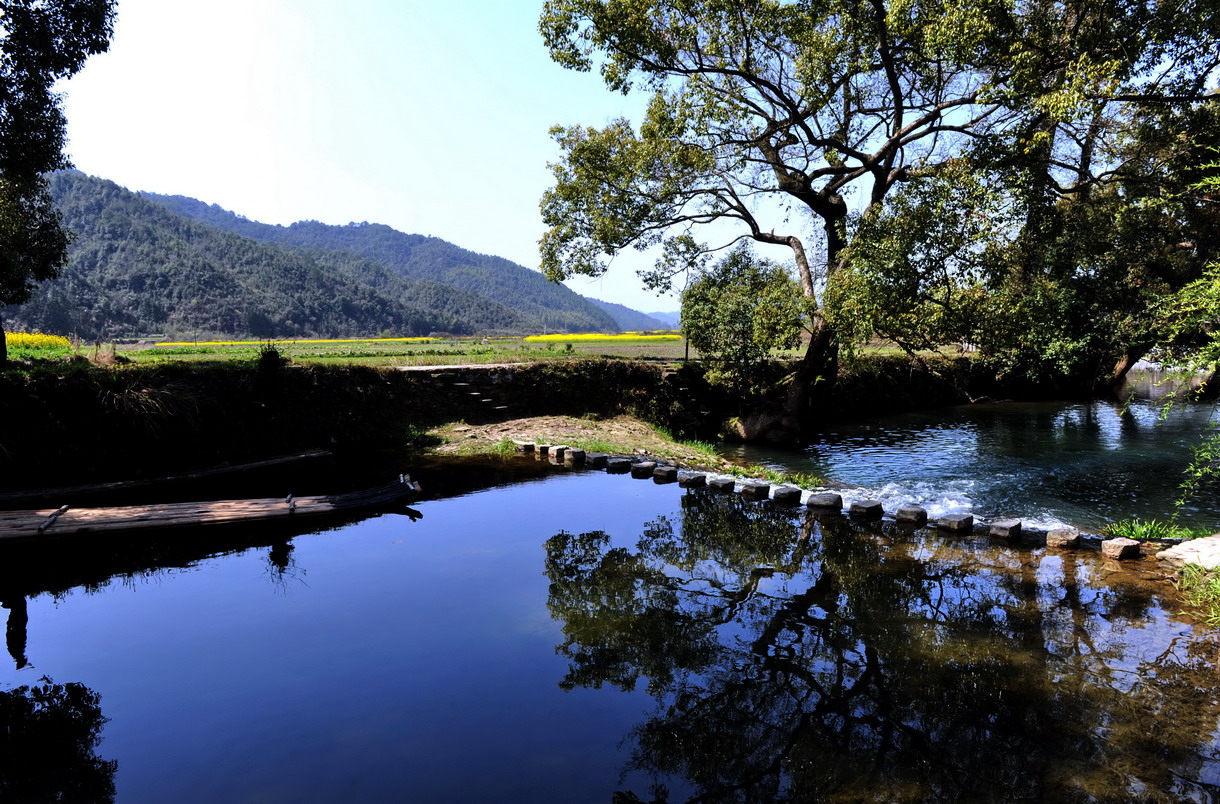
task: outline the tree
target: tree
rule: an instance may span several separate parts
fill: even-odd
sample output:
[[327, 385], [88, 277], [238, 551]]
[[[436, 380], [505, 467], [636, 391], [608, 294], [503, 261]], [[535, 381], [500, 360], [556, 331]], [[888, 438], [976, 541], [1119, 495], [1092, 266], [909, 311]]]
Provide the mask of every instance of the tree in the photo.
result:
[[[66, 259], [68, 238], [52, 205], [43, 176], [50, 171], [71, 167], [64, 153], [66, 123], [59, 94], [53, 91], [54, 82], [79, 72], [88, 56], [107, 50], [113, 29], [115, 0], [0, 0], [0, 305], [21, 303], [29, 297], [34, 283], [54, 276]], [[8, 357], [0, 321], [0, 368]]]
[[722, 376], [741, 393], [755, 389], [759, 369], [773, 349], [795, 348], [799, 342], [802, 314], [801, 297], [795, 282], [780, 265], [756, 257], [747, 244], [740, 244], [711, 270], [697, 279], [682, 293], [682, 325], [688, 341], [701, 355], [716, 363], [708, 374]]
[[[1103, 134], [1119, 130], [1116, 111], [1153, 104], [1172, 107], [1213, 102], [1205, 84], [1220, 62], [1220, 21], [1214, 0], [1188, 0], [1184, 5], [1105, 3], [904, 2], [828, 0], [723, 0], [698, 2], [597, 0], [547, 0], [539, 26], [553, 59], [570, 69], [590, 70], [597, 64], [608, 87], [625, 93], [640, 87], [652, 97], [639, 131], [622, 119], [600, 129], [573, 127], [552, 129], [563, 156], [552, 168], [556, 182], [540, 202], [548, 230], [541, 241], [542, 269], [553, 279], [604, 272], [607, 258], [627, 248], [660, 248], [661, 256], [646, 281], [658, 287], [714, 249], [743, 238], [790, 249], [809, 308], [810, 345], [785, 407], [790, 420], [800, 420], [813, 378], [834, 379], [838, 336], [824, 290], [852, 265], [855, 238], [881, 220], [892, 233], [908, 222], [882, 218], [888, 200], [910, 182], [931, 181], [960, 169], [1006, 176], [1018, 266], [1032, 270], [1044, 256], [1047, 214], [1062, 194], [1084, 195], [1110, 178], [1117, 162], [1105, 159]], [[820, 248], [808, 239], [820, 228]], [[966, 288], [970, 278], [950, 277]]]

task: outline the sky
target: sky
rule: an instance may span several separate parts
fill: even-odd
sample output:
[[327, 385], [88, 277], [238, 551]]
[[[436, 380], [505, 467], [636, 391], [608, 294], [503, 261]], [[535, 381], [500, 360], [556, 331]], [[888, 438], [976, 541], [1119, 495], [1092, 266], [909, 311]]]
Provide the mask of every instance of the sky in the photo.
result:
[[[639, 122], [644, 100], [609, 92], [596, 74], [573, 73], [551, 62], [536, 28], [542, 0], [348, 0], [119, 0], [115, 33], [109, 52], [92, 57], [81, 72], [61, 85], [68, 122], [68, 154], [78, 169], [135, 190], [190, 196], [269, 224], [316, 220], [332, 224], [365, 221], [387, 224], [402, 231], [439, 237], [476, 252], [501, 256], [537, 270], [537, 242], [545, 230], [537, 203], [552, 181], [547, 165], [560, 155], [548, 131], [553, 124], [602, 126], [621, 115]], [[645, 290], [635, 272], [646, 264], [638, 254], [618, 258], [604, 278], [567, 281], [575, 292], [647, 311], [677, 310], [679, 301]]]

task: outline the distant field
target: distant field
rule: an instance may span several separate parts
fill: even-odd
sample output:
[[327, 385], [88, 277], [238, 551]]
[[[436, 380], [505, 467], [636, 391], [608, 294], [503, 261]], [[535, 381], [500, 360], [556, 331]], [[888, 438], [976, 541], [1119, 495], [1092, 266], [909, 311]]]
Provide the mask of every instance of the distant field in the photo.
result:
[[262, 349], [271, 347], [297, 363], [335, 363], [394, 366], [501, 363], [572, 359], [578, 357], [609, 357], [666, 360], [681, 360], [686, 354], [685, 340], [680, 333], [671, 333], [599, 335], [588, 334], [493, 338], [436, 338], [267, 341], [167, 342], [154, 345], [118, 346], [118, 354], [136, 362], [249, 360], [257, 358]]

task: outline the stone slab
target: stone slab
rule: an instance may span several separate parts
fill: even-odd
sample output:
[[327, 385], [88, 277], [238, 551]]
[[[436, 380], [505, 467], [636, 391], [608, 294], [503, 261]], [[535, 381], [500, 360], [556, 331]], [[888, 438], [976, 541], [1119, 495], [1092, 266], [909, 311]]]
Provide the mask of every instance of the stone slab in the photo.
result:
[[841, 510], [843, 506], [843, 501], [841, 495], [831, 492], [812, 493], [807, 502], [808, 507], [823, 508]]
[[740, 494], [747, 499], [758, 501], [769, 499], [770, 494], [770, 486], [766, 484], [750, 483], [743, 483]]
[[705, 488], [707, 484], [707, 479], [705, 474], [690, 474], [688, 475], [683, 475], [679, 477], [679, 486], [683, 488]]
[[584, 466], [587, 460], [587, 454], [585, 450], [581, 449], [571, 448], [566, 451], [564, 455], [564, 464], [567, 466], [577, 467]]
[[678, 471], [677, 467], [671, 466], [657, 466], [653, 471], [653, 478], [655, 483], [662, 484], [672, 483], [678, 481]]
[[532, 454], [535, 449], [535, 444], [532, 442], [518, 441], [513, 441], [514, 445], [517, 452], [528, 454]]
[[630, 471], [633, 478], [640, 479], [645, 479], [653, 476], [653, 472], [657, 467], [656, 461], [643, 461], [633, 464]]
[[734, 490], [736, 483], [734, 479], [730, 478], [715, 478], [707, 481], [707, 486], [710, 490], [724, 493], [728, 493]]
[[614, 474], [620, 474], [630, 472], [632, 468], [632, 462], [629, 458], [613, 457], [607, 459], [606, 468], [606, 472]]
[[883, 510], [881, 501], [871, 500], [860, 500], [852, 503], [849, 510], [851, 516], [867, 520], [880, 520], [883, 516]]
[[1178, 571], [1187, 565], [1196, 565], [1210, 571], [1220, 568], [1220, 534], [1211, 536], [1190, 540], [1156, 553], [1155, 557], [1162, 567]]
[[1014, 539], [1020, 536], [1022, 529], [1022, 524], [1020, 520], [1010, 519], [996, 521], [989, 524], [989, 535], [995, 538], [1004, 539]]
[[801, 489], [787, 486], [777, 486], [772, 489], [772, 498], [775, 503], [779, 505], [790, 506], [795, 506], [800, 503], [801, 493]]
[[1101, 552], [1106, 557], [1120, 560], [1140, 557], [1140, 542], [1126, 538], [1114, 538], [1101, 541]]
[[586, 458], [586, 465], [595, 468], [604, 468], [607, 464], [609, 456], [603, 453], [587, 453]]
[[1080, 532], [1074, 528], [1058, 528], [1048, 531], [1046, 539], [1046, 544], [1048, 548], [1062, 549], [1073, 549], [1078, 548], [1081, 540]]
[[927, 524], [928, 518], [927, 511], [923, 508], [919, 506], [909, 505], [905, 505], [898, 508], [895, 514], [896, 521], [900, 523], [913, 525], [921, 527]]
[[973, 531], [974, 519], [972, 515], [968, 514], [957, 514], [942, 517], [937, 520], [936, 527], [942, 530], [959, 533]]

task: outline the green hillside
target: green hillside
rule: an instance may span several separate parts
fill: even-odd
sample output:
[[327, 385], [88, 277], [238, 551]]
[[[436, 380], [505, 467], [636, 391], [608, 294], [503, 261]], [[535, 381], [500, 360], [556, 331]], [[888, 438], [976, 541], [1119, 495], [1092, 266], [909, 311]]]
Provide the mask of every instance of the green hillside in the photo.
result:
[[304, 220], [285, 227], [254, 222], [219, 207], [185, 197], [144, 194], [177, 213], [262, 242], [352, 254], [379, 263], [400, 276], [412, 279], [435, 281], [497, 301], [537, 321], [535, 330], [584, 332], [593, 331], [613, 332], [619, 329], [612, 316], [596, 304], [565, 287], [549, 281], [539, 273], [503, 258], [475, 253], [438, 238], [403, 233], [383, 224], [357, 223], [339, 226]]
[[284, 228], [257, 223], [190, 198], [143, 196], [110, 182], [72, 171], [50, 176], [52, 194], [68, 228], [75, 234], [69, 261], [57, 280], [41, 284], [28, 304], [3, 309], [3, 317], [11, 328], [76, 334], [89, 340], [160, 335], [177, 338], [251, 337], [276, 339], [392, 335], [531, 333], [545, 331], [616, 331], [614, 320], [593, 303], [527, 269], [500, 258], [474, 254], [437, 239], [403, 233], [373, 223], [337, 227], [307, 222]]
[[603, 310], [612, 317], [618, 329], [627, 332], [632, 332], [669, 329], [673, 327], [664, 321], [619, 304], [588, 298], [588, 300]]

